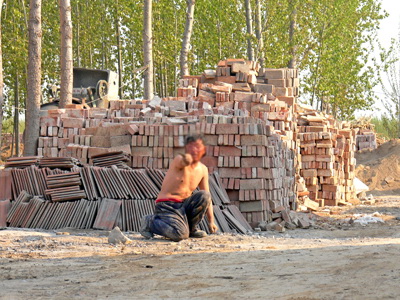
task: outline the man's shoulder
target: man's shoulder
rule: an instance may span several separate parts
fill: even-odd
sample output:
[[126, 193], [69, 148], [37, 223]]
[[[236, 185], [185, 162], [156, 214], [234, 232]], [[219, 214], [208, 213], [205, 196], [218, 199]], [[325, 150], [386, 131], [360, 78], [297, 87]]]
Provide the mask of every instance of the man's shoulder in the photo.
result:
[[199, 164], [203, 172], [204, 171], [207, 175], [208, 173], [208, 169], [206, 165], [200, 161]]

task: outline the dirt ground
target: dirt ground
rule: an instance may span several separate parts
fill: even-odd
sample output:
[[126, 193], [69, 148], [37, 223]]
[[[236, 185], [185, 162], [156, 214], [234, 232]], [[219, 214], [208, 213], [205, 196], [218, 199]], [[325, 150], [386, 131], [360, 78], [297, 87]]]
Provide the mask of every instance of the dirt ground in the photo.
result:
[[357, 154], [358, 164], [355, 175], [369, 186], [375, 198], [368, 197], [368, 205], [329, 207], [312, 214], [312, 226], [308, 229], [285, 230], [282, 234], [274, 231], [256, 232], [251, 235], [217, 234], [201, 239], [190, 239], [176, 243], [160, 238], [145, 240], [137, 233], [125, 233], [133, 241], [126, 245], [112, 245], [108, 243], [108, 232], [91, 230], [85, 231], [66, 229], [55, 231], [40, 231], [10, 228], [0, 230], [0, 299], [235, 299], [400, 299], [400, 174], [400, 140], [383, 144], [378, 149]]
[[[144, 241], [137, 233], [126, 233], [133, 243], [115, 246], [108, 243], [108, 231], [80, 231], [64, 229], [56, 231], [37, 231], [8, 228], [0, 231], [0, 299], [207, 299], [398, 299], [400, 294], [400, 197], [377, 197], [374, 206], [368, 205], [338, 207], [324, 210], [315, 215], [312, 228], [291, 230], [281, 233], [270, 231], [245, 236], [229, 234], [209, 236], [203, 239], [189, 239], [177, 243], [159, 238]], [[374, 214], [385, 222], [362, 225], [355, 222], [359, 214]]]
[[395, 140], [391, 140], [381, 145], [376, 149], [372, 151], [367, 150], [356, 154], [357, 165], [356, 172], [356, 176], [368, 186], [375, 194], [386, 195], [400, 195], [400, 139]]

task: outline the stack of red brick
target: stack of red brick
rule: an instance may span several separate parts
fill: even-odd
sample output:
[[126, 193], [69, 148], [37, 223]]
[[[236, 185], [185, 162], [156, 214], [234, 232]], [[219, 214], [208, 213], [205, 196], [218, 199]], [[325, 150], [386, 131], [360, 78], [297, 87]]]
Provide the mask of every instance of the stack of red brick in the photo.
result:
[[356, 150], [359, 151], [366, 149], [373, 150], [377, 148], [376, 135], [374, 131], [366, 129], [360, 129], [356, 136]]
[[[339, 130], [339, 126], [333, 119], [320, 118], [314, 113], [305, 114], [297, 121], [298, 74], [296, 69], [261, 69], [256, 62], [234, 59], [219, 62], [217, 70], [206, 70], [201, 76], [187, 76], [180, 80], [180, 86], [177, 92], [178, 97], [168, 97], [156, 102], [129, 100], [110, 101], [108, 109], [78, 109], [50, 110], [41, 120], [41, 132], [38, 153], [44, 156], [70, 156], [78, 158], [84, 164], [90, 164], [93, 156], [106, 152], [123, 151], [132, 155], [130, 167], [167, 169], [174, 156], [183, 150], [184, 136], [193, 133], [201, 133], [205, 135], [206, 142], [209, 146], [207, 155], [203, 160], [211, 171], [218, 171], [232, 201], [239, 206], [249, 222], [255, 225], [261, 221], [282, 220], [286, 209], [296, 209], [295, 174], [300, 174], [298, 161], [302, 159], [301, 172], [309, 189], [311, 199], [330, 205], [337, 204], [338, 200], [348, 200], [353, 196], [352, 181], [354, 174], [354, 135], [352, 130]], [[301, 150], [299, 154], [299, 139]]]
[[355, 164], [354, 151], [355, 153], [355, 130], [341, 127], [344, 126], [331, 117], [323, 115], [314, 111], [300, 114], [299, 121], [299, 131], [298, 136], [300, 140], [301, 168], [300, 175], [305, 179], [305, 183], [309, 193], [309, 197], [321, 206], [328, 205], [338, 205], [338, 203], [351, 200], [355, 198], [355, 192], [353, 184]]
[[131, 167], [136, 168], [151, 168], [166, 169], [176, 154], [183, 152], [184, 136], [193, 133], [203, 133], [208, 147], [208, 154], [204, 159], [204, 163], [208, 166], [210, 171], [218, 171], [225, 186], [228, 190], [230, 197], [245, 215], [248, 221], [254, 224], [263, 220], [267, 220], [272, 207], [295, 207], [294, 187], [293, 152], [285, 146], [279, 135], [275, 133], [271, 125], [267, 125], [259, 119], [251, 117], [240, 117], [218, 115], [200, 116], [196, 124], [188, 124], [188, 118], [176, 119], [186, 124], [172, 125], [156, 123], [152, 124], [147, 123], [113, 124], [103, 127], [80, 128], [79, 134], [72, 137], [73, 143], [66, 145], [65, 154], [78, 158], [84, 163], [91, 163], [91, 157], [100, 153], [115, 150], [123, 150], [132, 154]]

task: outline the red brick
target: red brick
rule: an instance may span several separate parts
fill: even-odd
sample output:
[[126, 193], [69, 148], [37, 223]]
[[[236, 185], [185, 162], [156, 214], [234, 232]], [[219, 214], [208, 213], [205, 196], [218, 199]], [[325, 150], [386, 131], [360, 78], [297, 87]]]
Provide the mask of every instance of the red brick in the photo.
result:
[[286, 80], [284, 79], [268, 79], [268, 84], [272, 84], [273, 85], [277, 88], [280, 87], [285, 87], [286, 89]]
[[[233, 91], [237, 92], [238, 91], [247, 92], [251, 92], [251, 89], [248, 83], [234, 83], [233, 86]], [[231, 94], [232, 96], [235, 94]]]
[[219, 158], [215, 157], [206, 156], [202, 158], [201, 161], [204, 164], [208, 167], [210, 168], [211, 167], [217, 167], [218, 165], [218, 159]]
[[264, 71], [264, 75], [266, 79], [282, 79], [286, 78], [286, 70], [284, 69], [265, 69]]
[[237, 92], [235, 93], [234, 94], [234, 101], [240, 101], [247, 102], [251, 102], [253, 98], [254, 93], [250, 92]]
[[259, 179], [241, 179], [240, 182], [240, 189], [247, 190], [251, 190], [262, 189], [266, 188], [266, 184], [265, 179], [257, 178]]
[[285, 87], [276, 87], [275, 90], [275, 96], [278, 97], [285, 97], [289, 96], [288, 91], [289, 90]]
[[296, 97], [285, 96], [281, 96], [276, 98], [280, 101], [283, 101], [289, 105], [289, 106], [293, 106], [296, 102]]
[[271, 84], [262, 84], [258, 83], [260, 84], [254, 84], [253, 88], [254, 90], [254, 92], [265, 94], [272, 93], [272, 95], [275, 91], [275, 86]]
[[233, 84], [236, 82], [236, 77], [234, 76], [219, 76], [216, 78], [217, 80], [218, 81], [226, 83]]
[[63, 127], [70, 128], [83, 128], [85, 120], [82, 118], [64, 118], [62, 119], [63, 125]]
[[61, 127], [61, 119], [58, 117], [52, 117], [49, 116], [45, 117], [41, 117], [40, 120], [40, 125], [43, 126], [54, 126]]
[[264, 158], [265, 157], [242, 157], [241, 160], [241, 167], [243, 168], [250, 167], [266, 167], [266, 162]]
[[234, 62], [236, 63], [232, 63], [231, 70], [232, 73], [239, 73], [237, 72], [249, 73], [250, 71], [251, 70], [249, 65], [245, 63], [245, 64], [241, 62]]
[[132, 156], [152, 156], [153, 154], [152, 148], [148, 147], [132, 147]]
[[238, 124], [215, 124], [215, 133], [218, 134], [238, 134], [239, 132], [239, 128]]
[[226, 59], [226, 66], [232, 66], [232, 64], [237, 63], [244, 64], [247, 62], [243, 59], [239, 59], [230, 58]]
[[266, 136], [262, 135], [242, 135], [241, 138], [241, 145], [268, 145], [268, 141]]

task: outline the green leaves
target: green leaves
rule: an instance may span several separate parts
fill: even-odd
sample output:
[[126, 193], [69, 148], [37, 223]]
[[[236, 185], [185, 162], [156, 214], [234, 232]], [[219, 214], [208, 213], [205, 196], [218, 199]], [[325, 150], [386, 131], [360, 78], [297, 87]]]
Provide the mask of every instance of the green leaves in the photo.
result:
[[[368, 67], [367, 63], [379, 22], [385, 15], [380, 9], [380, 1], [372, 0], [260, 0], [265, 63], [265, 67], [272, 68], [286, 67], [292, 57], [291, 49], [295, 49], [298, 66], [301, 72], [302, 100], [321, 108], [322, 103], [329, 103], [336, 115], [341, 118], [350, 117], [356, 109], [362, 109], [370, 106], [374, 98], [372, 89], [376, 84], [375, 75], [377, 71]], [[142, 71], [143, 63], [143, 0], [71, 0], [72, 9], [74, 65], [82, 67], [117, 70], [117, 54], [116, 21], [120, 23], [122, 48], [124, 97], [138, 98], [143, 95]], [[197, 0], [195, 9], [193, 31], [189, 56], [189, 70], [191, 74], [199, 74], [208, 68], [214, 68], [219, 60], [227, 58], [246, 58], [246, 20], [243, 0]], [[186, 0], [153, 0], [153, 48], [155, 67], [155, 93], [164, 96], [175, 94], [179, 68], [179, 56], [185, 21]], [[23, 74], [19, 82], [25, 82], [27, 58], [27, 39], [26, 16], [29, 11], [28, 0], [6, 0], [3, 9], [3, 54], [5, 81], [7, 88], [13, 87], [16, 73]], [[59, 81], [60, 32], [58, 0], [45, 0], [43, 4], [42, 18], [43, 36], [43, 78], [50, 83]], [[289, 27], [293, 17], [296, 23], [293, 39], [289, 38]], [[21, 97], [25, 94], [23, 85]], [[11, 96], [9, 91], [6, 98]]]

